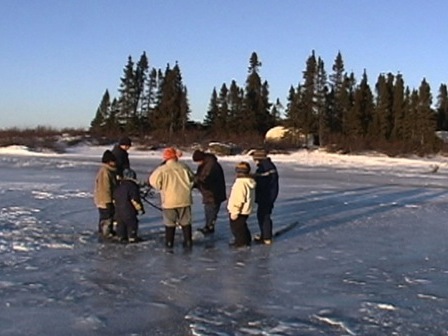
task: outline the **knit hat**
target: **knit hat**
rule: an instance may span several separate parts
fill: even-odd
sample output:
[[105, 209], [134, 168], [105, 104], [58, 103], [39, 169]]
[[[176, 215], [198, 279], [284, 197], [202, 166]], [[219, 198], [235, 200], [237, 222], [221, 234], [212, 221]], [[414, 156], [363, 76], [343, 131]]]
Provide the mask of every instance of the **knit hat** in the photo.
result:
[[110, 150], [107, 150], [103, 153], [102, 158], [102, 163], [116, 162], [116, 159], [114, 155]]
[[126, 136], [124, 136], [119, 139], [119, 143], [117, 143], [121, 146], [122, 145], [127, 146], [131, 146], [132, 144], [132, 142], [130, 138]]
[[177, 159], [177, 154], [176, 149], [172, 147], [167, 147], [169, 148], [165, 148], [163, 152], [163, 158], [165, 161], [173, 159]]
[[243, 161], [243, 162], [238, 163], [235, 168], [235, 172], [238, 174], [249, 174], [251, 168], [249, 163]]
[[265, 149], [258, 149], [254, 151], [252, 155], [253, 156], [253, 160], [262, 160], [267, 158], [267, 153]]
[[123, 170], [123, 178], [126, 179], [130, 179], [135, 180], [137, 178], [136, 173], [135, 171], [129, 168], [127, 168]]
[[205, 157], [205, 153], [203, 151], [199, 150], [195, 150], [193, 153], [192, 158], [194, 162], [196, 162], [203, 161]]

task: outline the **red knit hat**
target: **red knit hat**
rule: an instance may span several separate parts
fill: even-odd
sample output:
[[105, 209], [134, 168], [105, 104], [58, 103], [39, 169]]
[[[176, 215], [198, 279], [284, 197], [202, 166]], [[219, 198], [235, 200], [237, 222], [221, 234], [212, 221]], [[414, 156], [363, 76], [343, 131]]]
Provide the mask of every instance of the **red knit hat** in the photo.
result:
[[176, 149], [172, 147], [167, 147], [169, 148], [164, 149], [163, 154], [163, 158], [165, 161], [173, 159], [177, 159], [177, 154]]

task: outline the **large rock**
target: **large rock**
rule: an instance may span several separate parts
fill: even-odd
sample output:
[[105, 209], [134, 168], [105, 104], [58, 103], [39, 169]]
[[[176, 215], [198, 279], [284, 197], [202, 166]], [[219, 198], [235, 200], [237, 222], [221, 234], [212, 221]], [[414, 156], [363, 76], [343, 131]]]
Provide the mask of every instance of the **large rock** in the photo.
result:
[[280, 142], [284, 140], [286, 140], [287, 137], [291, 135], [291, 130], [283, 126], [277, 126], [268, 130], [265, 136], [265, 141], [268, 142]]

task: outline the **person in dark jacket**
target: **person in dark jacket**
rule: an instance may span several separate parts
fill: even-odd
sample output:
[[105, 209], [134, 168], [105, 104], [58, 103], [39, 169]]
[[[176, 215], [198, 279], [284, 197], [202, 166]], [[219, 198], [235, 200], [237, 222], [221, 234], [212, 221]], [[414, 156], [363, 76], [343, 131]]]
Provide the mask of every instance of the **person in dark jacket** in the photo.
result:
[[222, 168], [216, 156], [210, 153], [206, 153], [200, 150], [195, 150], [192, 156], [193, 161], [198, 163], [198, 167], [195, 176], [195, 182], [194, 187], [198, 188], [201, 193], [204, 206], [205, 218], [205, 227], [198, 229], [204, 234], [214, 233], [217, 218], [221, 205], [226, 199], [226, 187], [223, 169]]
[[274, 164], [268, 156], [266, 150], [261, 149], [259, 150], [255, 150], [252, 155], [257, 167], [255, 174], [256, 187], [255, 190], [255, 201], [257, 204], [257, 217], [260, 230], [260, 235], [255, 236], [254, 241], [268, 245], [272, 243], [273, 229], [273, 225], [271, 217], [272, 211], [279, 192], [279, 178], [276, 166]]
[[114, 192], [115, 214], [115, 218], [117, 222], [116, 232], [117, 240], [121, 242], [136, 242], [140, 240], [138, 236], [138, 213], [144, 214], [145, 213], [143, 204], [140, 195], [140, 191], [136, 177], [136, 173], [130, 169], [125, 169], [123, 172], [123, 176]]
[[122, 179], [124, 169], [128, 169], [130, 168], [130, 164], [128, 151], [132, 145], [131, 139], [129, 137], [125, 136], [121, 138], [120, 138], [118, 143], [113, 147], [112, 152], [114, 155], [116, 159], [117, 176]]

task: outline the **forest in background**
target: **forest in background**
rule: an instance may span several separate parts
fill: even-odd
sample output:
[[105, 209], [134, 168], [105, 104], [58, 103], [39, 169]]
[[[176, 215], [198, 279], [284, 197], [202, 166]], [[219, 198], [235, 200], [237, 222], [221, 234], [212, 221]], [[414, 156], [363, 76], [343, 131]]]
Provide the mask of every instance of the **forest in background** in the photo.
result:
[[[202, 122], [191, 121], [187, 87], [183, 82], [181, 68], [177, 62], [173, 67], [169, 63], [164, 70], [151, 67], [145, 51], [136, 62], [129, 56], [120, 79], [117, 97], [113, 97], [106, 88], [86, 134], [97, 139], [116, 139], [124, 133], [144, 144], [154, 144], [165, 143], [183, 145], [194, 143], [205, 144], [210, 141], [231, 142], [243, 147], [265, 145], [264, 136], [270, 128], [281, 125], [291, 130], [288, 136], [278, 147], [297, 148], [312, 144], [332, 151], [351, 152], [374, 150], [393, 155], [413, 153], [421, 155], [444, 151], [445, 144], [437, 135], [437, 131], [448, 131], [448, 93], [446, 84], [440, 84], [435, 100], [428, 82], [423, 78], [418, 88], [411, 88], [405, 84], [403, 74], [382, 73], [377, 76], [375, 85], [371, 87], [365, 69], [358, 80], [353, 72], [347, 73], [342, 55], [339, 51], [328, 73], [324, 61], [312, 51], [305, 63], [305, 67], [296, 86], [291, 85], [285, 102], [270, 97], [268, 80], [263, 79], [261, 75], [262, 64], [256, 52], [250, 55], [247, 76], [244, 84], [240, 85], [234, 80], [211, 89], [209, 105]], [[52, 134], [58, 131], [39, 126], [36, 130], [20, 131], [31, 135], [46, 132]], [[20, 133], [17, 129], [1, 131], [0, 136], [4, 139]], [[68, 133], [79, 133], [83, 130], [67, 130]]]
[[402, 74], [379, 74], [372, 89], [365, 70], [358, 80], [353, 72], [346, 72], [342, 54], [337, 53], [330, 72], [326, 70], [324, 62], [313, 50], [305, 63], [305, 68], [297, 86], [291, 85], [285, 104], [277, 98], [272, 100], [269, 94], [269, 82], [261, 77], [262, 64], [256, 52], [250, 54], [247, 77], [244, 85], [240, 85], [234, 80], [212, 89], [209, 106], [202, 123], [190, 121], [190, 111], [187, 86], [183, 82], [180, 67], [177, 63], [172, 67], [168, 64], [164, 70], [149, 67], [147, 53], [142, 54], [136, 63], [130, 55], [121, 78], [117, 97], [111, 97], [109, 91], [105, 91], [90, 127], [92, 135], [113, 136], [124, 133], [141, 138], [153, 138], [170, 143], [201, 142], [213, 140], [260, 144], [267, 130], [280, 124], [294, 131], [289, 145], [297, 147], [312, 142], [316, 145], [330, 149], [347, 151], [374, 150], [399, 153], [430, 153], [442, 150], [444, 144], [436, 135], [436, 131], [448, 131], [448, 94], [446, 84], [441, 84], [434, 103], [429, 83], [423, 78], [418, 88], [411, 88], [405, 84]]

